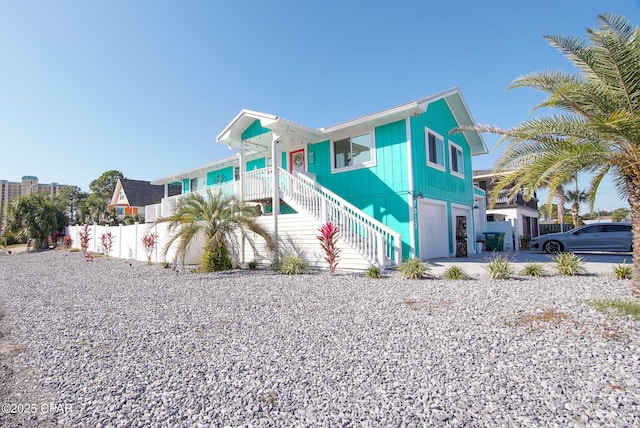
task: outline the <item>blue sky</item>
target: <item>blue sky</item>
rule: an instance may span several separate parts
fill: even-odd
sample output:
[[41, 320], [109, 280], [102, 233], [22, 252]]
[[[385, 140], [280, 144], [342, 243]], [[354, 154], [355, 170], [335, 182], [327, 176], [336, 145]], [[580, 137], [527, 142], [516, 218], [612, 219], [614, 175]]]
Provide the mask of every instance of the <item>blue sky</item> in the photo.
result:
[[[505, 90], [512, 80], [535, 70], [570, 69], [568, 62], [541, 37], [546, 34], [585, 35], [585, 29], [598, 26], [597, 14], [615, 12], [640, 25], [640, 0], [449, 1], [445, 2], [399, 0], [392, 2], [348, 1], [175, 1], [153, 0], [119, 1], [60, 1], [1, 0], [0, 15], [0, 178], [16, 182], [24, 175], [37, 175], [41, 181], [77, 185], [86, 191], [90, 182], [109, 169], [121, 170], [127, 178], [152, 180], [231, 155], [227, 148], [214, 139], [242, 108], [274, 114], [311, 127], [325, 127], [454, 87], [460, 87], [476, 122], [508, 127], [527, 119], [542, 95], [527, 89]], [[602, 186], [595, 208], [608, 209], [624, 206], [609, 181]], [[492, 154], [474, 158], [474, 168], [491, 168], [501, 152], [496, 136], [484, 134]]]

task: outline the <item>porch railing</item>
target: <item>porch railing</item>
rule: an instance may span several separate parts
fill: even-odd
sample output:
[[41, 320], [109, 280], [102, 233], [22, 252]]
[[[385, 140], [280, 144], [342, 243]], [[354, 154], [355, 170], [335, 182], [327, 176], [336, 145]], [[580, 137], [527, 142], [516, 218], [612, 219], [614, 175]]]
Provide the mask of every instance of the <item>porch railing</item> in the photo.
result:
[[340, 228], [340, 238], [360, 252], [367, 258], [375, 261], [382, 266], [386, 265], [388, 261], [399, 264], [401, 260], [401, 235], [395, 232], [380, 222], [365, 214], [359, 209], [328, 189], [303, 174], [293, 175], [279, 167], [279, 186], [283, 199], [295, 208], [300, 209], [313, 216], [322, 223], [331, 222]]
[[[282, 198], [295, 209], [313, 216], [321, 223], [331, 222], [339, 227], [341, 239], [358, 251], [366, 258], [384, 266], [389, 262], [401, 264], [401, 235], [366, 214], [333, 192], [303, 174], [294, 175], [279, 167], [279, 189]], [[243, 194], [244, 200], [269, 200], [273, 194], [273, 177], [271, 168], [264, 168], [243, 173]], [[152, 222], [158, 218], [171, 215], [175, 212], [178, 201], [189, 194], [184, 194], [165, 198], [158, 204], [147, 206], [145, 210], [145, 222]], [[225, 196], [240, 195], [239, 181], [209, 188], [215, 191], [221, 191]], [[207, 192], [205, 188], [197, 192]]]

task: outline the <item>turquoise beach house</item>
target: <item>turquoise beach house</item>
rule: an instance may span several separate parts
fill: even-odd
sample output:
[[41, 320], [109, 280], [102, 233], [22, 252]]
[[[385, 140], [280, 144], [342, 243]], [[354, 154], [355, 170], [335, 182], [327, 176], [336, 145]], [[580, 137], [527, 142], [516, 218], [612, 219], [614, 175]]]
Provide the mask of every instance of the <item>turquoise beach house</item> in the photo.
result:
[[411, 257], [426, 259], [463, 255], [475, 252], [476, 220], [474, 209], [484, 197], [483, 192], [472, 184], [472, 156], [489, 152], [481, 135], [472, 131], [449, 135], [451, 129], [475, 124], [459, 89], [455, 88], [325, 128], [313, 129], [270, 114], [242, 110], [217, 137], [217, 141], [236, 151], [236, 155], [153, 181], [152, 184], [182, 184], [183, 194], [164, 198], [160, 204], [146, 207], [147, 221], [170, 214], [184, 194], [212, 189], [227, 194], [234, 194], [248, 203], [258, 205], [263, 215], [259, 220], [279, 241], [304, 254], [312, 264], [323, 265], [316, 236], [318, 227], [328, 221], [335, 223], [341, 230], [342, 268], [365, 268], [371, 264], [392, 265]]

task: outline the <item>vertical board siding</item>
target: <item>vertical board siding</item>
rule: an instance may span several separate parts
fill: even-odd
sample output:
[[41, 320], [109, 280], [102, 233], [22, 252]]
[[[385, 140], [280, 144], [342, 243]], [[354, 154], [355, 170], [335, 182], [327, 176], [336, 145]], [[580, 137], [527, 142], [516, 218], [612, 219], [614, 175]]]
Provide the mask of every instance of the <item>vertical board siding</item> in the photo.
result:
[[342, 197], [369, 215], [401, 234], [403, 238], [402, 249], [403, 257], [408, 257], [410, 253], [409, 222], [409, 207], [406, 196], [409, 188], [406, 126], [405, 120], [375, 127], [375, 150], [376, 162], [374, 166], [341, 172], [331, 172], [332, 163], [330, 141], [324, 141], [312, 145], [308, 148], [309, 153], [314, 153], [315, 163], [307, 165], [309, 172], [315, 174], [318, 182]]
[[253, 137], [267, 133], [272, 131], [268, 129], [261, 126], [260, 120], [256, 119], [251, 125], [245, 129], [241, 135], [241, 140], [247, 140]]
[[183, 190], [183, 194], [185, 193], [189, 193], [190, 189], [190, 179], [186, 178], [184, 178], [182, 184], [183, 182], [183, 187], [182, 185]]
[[249, 161], [246, 162], [246, 171], [251, 171], [255, 169], [261, 169], [266, 167], [266, 161], [264, 157], [263, 157], [261, 158], [260, 158]]
[[214, 170], [207, 173], [207, 186], [214, 186], [223, 184], [234, 180], [234, 170], [232, 166], [228, 167]]
[[[466, 205], [473, 205], [473, 193], [471, 155], [470, 147], [463, 134], [449, 135], [450, 130], [458, 126], [444, 99], [429, 104], [426, 112], [416, 117], [411, 119], [411, 127], [413, 154], [414, 189], [416, 193], [421, 192], [427, 198], [443, 200]], [[427, 166], [427, 157], [425, 137], [425, 127], [441, 135], [444, 139], [445, 163], [445, 172]], [[464, 153], [464, 179], [455, 176], [450, 173], [450, 161], [449, 140], [462, 148]]]

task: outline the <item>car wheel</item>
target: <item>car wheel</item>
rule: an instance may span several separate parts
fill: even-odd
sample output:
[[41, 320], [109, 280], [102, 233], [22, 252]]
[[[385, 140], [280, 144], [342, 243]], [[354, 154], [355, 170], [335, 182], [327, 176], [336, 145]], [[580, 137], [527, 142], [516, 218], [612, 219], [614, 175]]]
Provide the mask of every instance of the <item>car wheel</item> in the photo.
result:
[[545, 243], [543, 248], [545, 252], [550, 253], [558, 253], [563, 251], [563, 246], [560, 242], [552, 240]]

